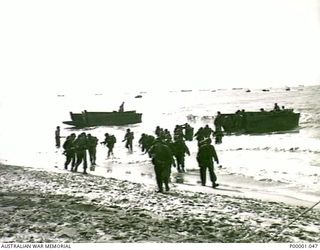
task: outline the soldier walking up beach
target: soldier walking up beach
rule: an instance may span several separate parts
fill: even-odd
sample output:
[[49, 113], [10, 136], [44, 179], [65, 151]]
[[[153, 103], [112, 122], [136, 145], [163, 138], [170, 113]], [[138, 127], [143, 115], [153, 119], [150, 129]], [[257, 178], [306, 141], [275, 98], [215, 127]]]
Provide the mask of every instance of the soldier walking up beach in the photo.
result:
[[187, 123], [182, 127], [186, 130], [185, 131], [184, 136], [187, 141], [192, 141], [193, 139], [194, 132], [194, 128], [192, 127]]
[[73, 133], [67, 137], [66, 140], [63, 145], [64, 153], [62, 153], [66, 156], [66, 160], [64, 166], [65, 169], [68, 169], [68, 165], [69, 165], [71, 161], [71, 167], [74, 167], [75, 165], [75, 144], [76, 135]]
[[182, 137], [177, 137], [175, 141], [172, 146], [174, 155], [176, 159], [177, 163], [177, 168], [178, 172], [185, 172], [185, 154], [188, 154], [190, 157], [190, 151]]
[[201, 127], [200, 127], [196, 133], [195, 132], [194, 136], [196, 139], [198, 143], [198, 147], [200, 144], [200, 142], [204, 140], [203, 129], [205, 128]]
[[183, 132], [183, 127], [180, 125], [176, 125], [174, 129], [174, 140], [181, 138], [185, 138], [183, 137], [185, 136]]
[[85, 133], [84, 132], [80, 134], [75, 141], [75, 147], [77, 160], [74, 167], [71, 168], [71, 171], [77, 172], [78, 168], [78, 167], [82, 162], [83, 164], [83, 173], [86, 174], [87, 174], [87, 152], [86, 154], [87, 148], [87, 138]]
[[210, 128], [209, 125], [205, 125], [205, 126], [202, 131], [202, 134], [204, 138], [210, 138], [210, 136], [214, 133], [213, 129]]
[[87, 146], [89, 154], [91, 165], [96, 165], [96, 149], [98, 142], [98, 141], [97, 137], [93, 136], [90, 134], [88, 134], [87, 137]]
[[214, 171], [214, 165], [213, 161], [214, 159], [218, 165], [219, 163], [218, 157], [215, 150], [215, 149], [213, 145], [211, 145], [211, 139], [209, 138], [204, 140], [200, 143], [197, 155], [197, 158], [198, 164], [200, 168], [200, 173], [201, 183], [204, 187], [206, 184], [206, 178], [207, 168], [209, 171], [209, 173], [213, 188], [216, 188], [219, 184], [216, 183], [217, 179], [216, 175]]
[[163, 192], [163, 183], [165, 186], [166, 192], [170, 190], [169, 186], [169, 182], [171, 173], [171, 166], [173, 162], [173, 155], [171, 149], [166, 145], [167, 144], [160, 139], [162, 138], [157, 138], [155, 142], [152, 146], [149, 151], [154, 167], [158, 189], [158, 192]]

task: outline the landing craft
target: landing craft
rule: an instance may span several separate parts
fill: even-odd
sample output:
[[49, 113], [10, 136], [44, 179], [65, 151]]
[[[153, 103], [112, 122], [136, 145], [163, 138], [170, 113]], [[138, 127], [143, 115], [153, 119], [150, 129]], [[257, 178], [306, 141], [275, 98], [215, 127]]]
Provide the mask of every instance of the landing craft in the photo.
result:
[[142, 114], [135, 111], [131, 111], [119, 112], [115, 111], [111, 112], [89, 112], [85, 110], [80, 113], [76, 113], [70, 112], [71, 121], [64, 121], [63, 123], [77, 127], [81, 127], [104, 126], [117, 126], [140, 123], [142, 122]]
[[297, 128], [299, 124], [300, 113], [293, 112], [293, 109], [284, 109], [279, 111], [265, 111], [263, 110], [259, 112], [243, 112], [228, 114], [220, 114], [215, 120], [215, 124], [223, 129], [224, 132], [229, 133], [246, 134], [265, 133], [285, 131], [293, 130]]

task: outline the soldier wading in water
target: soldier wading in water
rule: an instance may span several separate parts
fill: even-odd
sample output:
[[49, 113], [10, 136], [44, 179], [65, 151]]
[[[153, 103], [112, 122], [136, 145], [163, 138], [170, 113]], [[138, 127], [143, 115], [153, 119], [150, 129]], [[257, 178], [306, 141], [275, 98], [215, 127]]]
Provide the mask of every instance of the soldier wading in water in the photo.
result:
[[108, 158], [112, 155], [110, 154], [114, 155], [113, 151], [114, 145], [117, 141], [115, 136], [107, 133], [105, 133], [105, 140], [102, 142], [100, 143], [106, 145], [108, 149], [108, 152], [107, 156]]

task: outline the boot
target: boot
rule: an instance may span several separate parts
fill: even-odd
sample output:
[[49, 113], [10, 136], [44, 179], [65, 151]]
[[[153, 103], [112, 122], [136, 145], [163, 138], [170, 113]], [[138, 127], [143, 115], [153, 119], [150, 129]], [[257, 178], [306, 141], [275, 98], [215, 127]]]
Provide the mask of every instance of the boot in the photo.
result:
[[217, 183], [213, 183], [212, 186], [214, 188], [218, 187], [220, 185]]

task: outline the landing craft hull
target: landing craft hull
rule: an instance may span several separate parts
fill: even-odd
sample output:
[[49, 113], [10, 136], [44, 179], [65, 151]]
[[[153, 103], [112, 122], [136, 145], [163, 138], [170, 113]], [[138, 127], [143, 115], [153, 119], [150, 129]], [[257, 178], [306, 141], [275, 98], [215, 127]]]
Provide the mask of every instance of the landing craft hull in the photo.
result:
[[131, 124], [142, 123], [142, 114], [135, 111], [117, 112], [116, 111], [112, 112], [92, 112], [84, 111], [81, 113], [74, 113], [70, 112], [71, 121], [65, 121], [62, 123], [77, 127], [81, 127], [102, 126], [118, 126]]
[[266, 133], [275, 132], [288, 131], [296, 129], [299, 125], [300, 113], [295, 113], [290, 109], [286, 110], [265, 112], [245, 112], [237, 114], [221, 114], [221, 126], [226, 133], [245, 133], [249, 134], [260, 133]]

